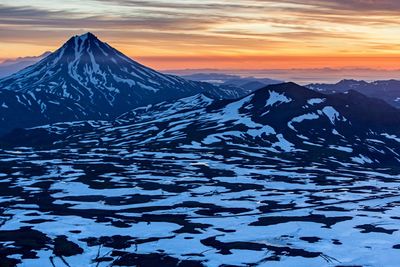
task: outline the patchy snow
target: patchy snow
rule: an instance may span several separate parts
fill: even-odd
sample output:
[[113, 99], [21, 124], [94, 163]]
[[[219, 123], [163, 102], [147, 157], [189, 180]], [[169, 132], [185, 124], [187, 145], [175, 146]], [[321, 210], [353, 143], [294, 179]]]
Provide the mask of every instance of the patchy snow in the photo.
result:
[[306, 120], [315, 120], [319, 118], [319, 115], [314, 113], [308, 113], [310, 114], [305, 114], [294, 118], [290, 121], [288, 123], [288, 127], [293, 130], [296, 131], [297, 131], [293, 125], [293, 123], [300, 123]]
[[322, 108], [322, 112], [328, 117], [332, 124], [335, 124], [337, 120], [338, 121], [347, 121], [347, 119], [341, 116], [339, 112], [334, 108], [330, 106], [329, 106]]
[[386, 133], [381, 135], [389, 139], [394, 140], [398, 142], [400, 142], [400, 138], [395, 135], [391, 135]]
[[286, 140], [282, 134], [279, 134], [275, 136], [278, 138], [278, 142], [275, 143], [274, 142], [273, 147], [277, 147], [281, 149], [285, 152], [291, 152], [295, 151], [295, 149], [294, 144], [293, 144]]
[[365, 156], [360, 154], [359, 156], [355, 157], [353, 157], [351, 158], [353, 162], [361, 164], [370, 164], [374, 162], [369, 158]]
[[284, 94], [273, 91], [269, 91], [269, 98], [267, 99], [266, 106], [273, 106], [276, 104], [288, 103], [291, 102], [291, 99], [284, 95]]
[[323, 103], [326, 99], [320, 98], [312, 98], [314, 99], [310, 99], [306, 102], [310, 105], [315, 105]]
[[263, 135], [263, 134], [268, 135], [272, 135], [276, 134], [275, 130], [271, 127], [267, 125], [264, 126], [258, 129], [250, 129], [246, 132], [253, 137], [257, 137]]
[[352, 153], [353, 151], [354, 150], [350, 147], [340, 146], [333, 145], [328, 146], [332, 149], [333, 149], [349, 153]]

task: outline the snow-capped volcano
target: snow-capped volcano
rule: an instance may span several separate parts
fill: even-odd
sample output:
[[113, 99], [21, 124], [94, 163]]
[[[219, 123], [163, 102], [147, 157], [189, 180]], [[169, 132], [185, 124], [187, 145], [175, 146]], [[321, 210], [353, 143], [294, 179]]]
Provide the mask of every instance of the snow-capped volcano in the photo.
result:
[[[206, 83], [189, 81], [176, 76], [163, 74], [142, 65], [131, 59], [109, 45], [101, 41], [90, 32], [83, 35], [72, 37], [60, 48], [35, 64], [20, 71], [10, 76], [0, 80], [0, 89], [7, 90], [20, 94], [30, 94], [22, 97], [37, 99], [41, 95], [46, 94], [46, 99], [53, 98], [53, 102], [58, 102], [63, 106], [63, 99], [74, 102], [80, 110], [85, 109], [84, 115], [78, 110], [73, 119], [107, 119], [115, 117], [136, 107], [191, 96], [200, 93], [205, 93], [214, 98], [235, 98], [244, 93], [239, 89], [231, 88], [222, 88]], [[63, 121], [63, 119], [52, 120], [53, 115], [46, 112], [46, 104], [39, 100], [41, 108], [39, 116], [47, 117], [48, 122]], [[8, 99], [2, 99], [0, 94], [0, 102], [4, 102], [7, 107]], [[24, 128], [34, 125], [19, 125]], [[15, 100], [17, 96], [14, 96], [13, 102], [24, 102]], [[8, 121], [5, 117], [2, 121]]]

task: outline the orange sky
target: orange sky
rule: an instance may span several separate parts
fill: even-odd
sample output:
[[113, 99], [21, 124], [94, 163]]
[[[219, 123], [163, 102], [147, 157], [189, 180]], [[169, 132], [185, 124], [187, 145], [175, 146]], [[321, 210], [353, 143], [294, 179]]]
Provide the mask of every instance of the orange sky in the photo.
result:
[[361, 56], [348, 56], [344, 57], [338, 56], [286, 56], [225, 56], [226, 57], [218, 56], [211, 57], [205, 56], [199, 56], [197, 57], [135, 57], [141, 62], [146, 65], [154, 67], [163, 70], [180, 69], [184, 68], [195, 69], [211, 69], [215, 68], [224, 69], [245, 69], [249, 70], [262, 69], [285, 69], [330, 68], [366, 68], [388, 70], [399, 70], [400, 56], [371, 56], [367, 57]]
[[23, 0], [5, 1], [0, 2], [0, 60], [25, 56], [39, 55], [48, 50], [55, 50], [71, 36], [89, 31], [93, 32], [100, 38], [133, 58], [158, 69], [215, 68], [243, 69], [292, 68], [339, 68], [348, 67], [390, 69], [399, 69], [400, 49], [400, 0], [341, 0], [333, 1], [311, 0], [285, 0], [281, 1], [259, 0], [199, 0], [94, 0], [80, 1], [76, 0], [62, 1], [32, 0], [28, 2]]

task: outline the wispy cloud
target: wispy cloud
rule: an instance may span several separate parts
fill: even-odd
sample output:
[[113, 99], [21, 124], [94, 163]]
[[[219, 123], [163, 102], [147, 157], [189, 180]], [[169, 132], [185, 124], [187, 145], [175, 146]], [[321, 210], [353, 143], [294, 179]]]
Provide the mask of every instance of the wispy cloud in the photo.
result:
[[388, 55], [397, 54], [400, 37], [400, 30], [398, 26], [400, 22], [400, 2], [392, 0], [339, 0], [333, 1], [311, 0], [284, 0], [280, 1], [264, 0], [205, 0], [201, 1], [183, 0], [94, 0], [82, 1], [74, 0], [66, 1], [56, 0], [52, 1], [36, 0], [29, 1], [15, 0], [6, 4], [0, 4], [0, 46], [9, 46], [10, 50], [0, 48], [0, 57], [5, 57], [6, 50], [15, 54], [20, 53], [21, 44], [37, 49], [41, 46], [46, 50], [61, 44], [69, 35], [92, 31], [132, 56], [197, 56], [277, 56], [303, 55], [314, 56], [339, 55]]

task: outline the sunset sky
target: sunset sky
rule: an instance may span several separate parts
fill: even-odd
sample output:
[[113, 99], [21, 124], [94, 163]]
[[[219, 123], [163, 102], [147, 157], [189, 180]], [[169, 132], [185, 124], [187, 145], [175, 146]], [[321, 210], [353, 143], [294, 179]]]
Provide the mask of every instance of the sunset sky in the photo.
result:
[[90, 31], [100, 38], [133, 58], [158, 69], [199, 68], [245, 68], [249, 69], [292, 68], [353, 67], [397, 69], [400, 58], [400, 0], [339, 0], [335, 1], [309, 0], [282, 0], [278, 1], [260, 0], [86, 0], [10, 0], [0, 0], [0, 60], [24, 56], [38, 55], [48, 50], [55, 50], [71, 36]]

